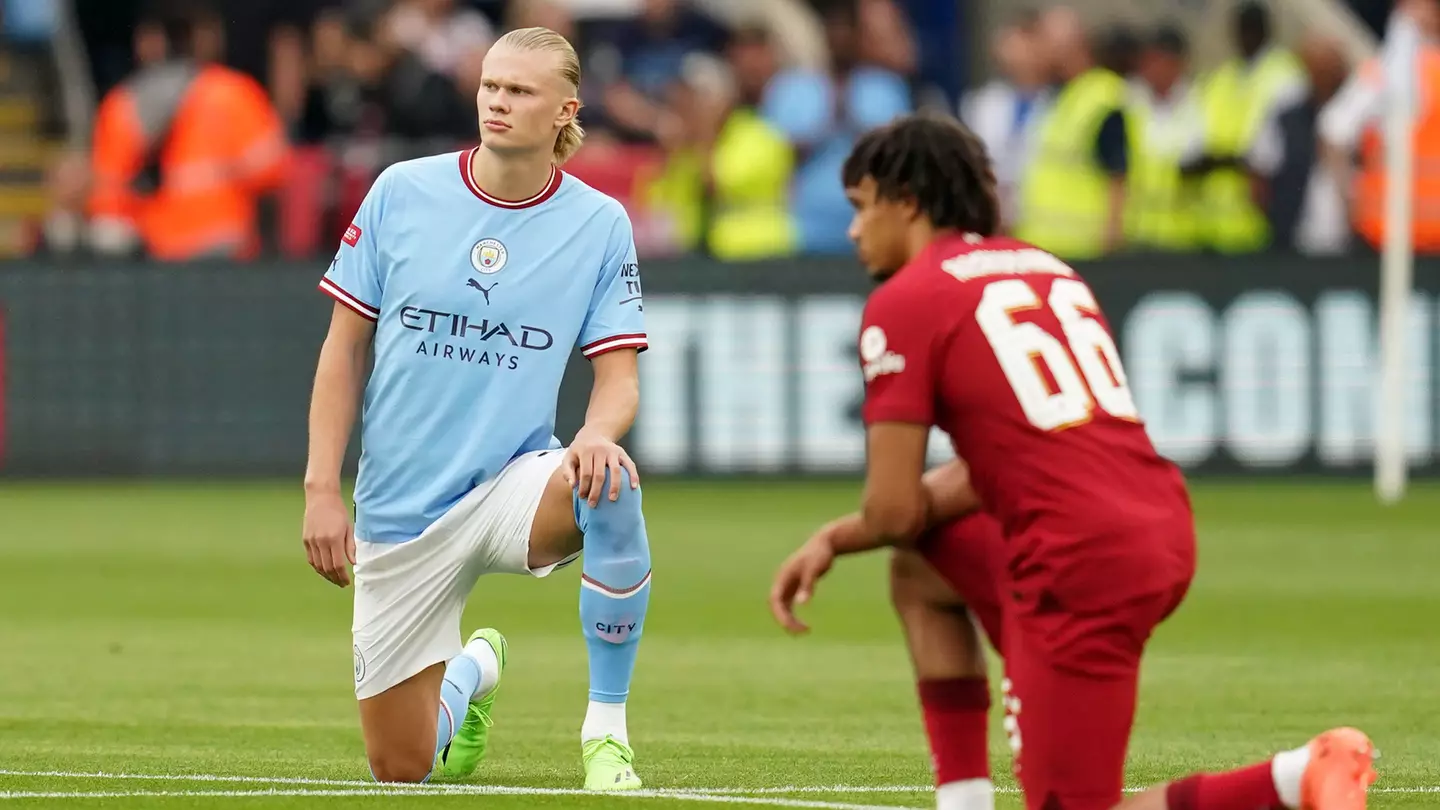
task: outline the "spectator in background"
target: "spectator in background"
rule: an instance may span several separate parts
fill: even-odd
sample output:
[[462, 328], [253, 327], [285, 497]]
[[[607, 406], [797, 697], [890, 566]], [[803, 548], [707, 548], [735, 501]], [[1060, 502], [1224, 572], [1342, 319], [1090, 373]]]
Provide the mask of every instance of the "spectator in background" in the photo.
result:
[[580, 32], [573, 16], [566, 5], [558, 0], [524, 0], [510, 6], [504, 18], [506, 31], [530, 27], [543, 27], [555, 31], [573, 43], [579, 39]]
[[960, 117], [985, 145], [994, 166], [1005, 228], [1009, 228], [1015, 221], [1016, 187], [1028, 157], [1033, 126], [1045, 103], [1046, 67], [1037, 33], [1038, 14], [1028, 13], [997, 31], [992, 48], [992, 56], [1000, 75], [981, 87], [966, 93], [961, 102]]
[[46, 172], [46, 187], [49, 209], [39, 224], [38, 233], [33, 234], [35, 252], [54, 255], [75, 254], [85, 249], [87, 221], [86, 209], [90, 186], [90, 175], [87, 155], [79, 151], [66, 151]]
[[1096, 54], [1096, 58], [1099, 65], [1123, 77], [1129, 78], [1134, 76], [1139, 69], [1146, 50], [1146, 44], [1133, 28], [1125, 24], [1113, 24], [1100, 36]]
[[137, 71], [163, 62], [168, 57], [168, 48], [165, 32], [158, 22], [151, 20], [142, 20], [135, 26], [133, 35], [134, 51], [134, 63]]
[[800, 237], [793, 219], [789, 198], [795, 163], [793, 148], [783, 133], [761, 116], [758, 107], [778, 68], [778, 56], [767, 30], [746, 27], [733, 35], [725, 53], [734, 76], [733, 95], [717, 104], [719, 124], [706, 157], [707, 183], [707, 246], [710, 254], [722, 260], [748, 260], [790, 256], [800, 250]]
[[1135, 248], [1174, 252], [1198, 250], [1201, 244], [1196, 183], [1181, 168], [1200, 159], [1204, 151], [1204, 112], [1186, 77], [1189, 71], [1189, 43], [1180, 28], [1167, 25], [1156, 31], [1140, 52], [1136, 79], [1132, 83], [1126, 123], [1131, 130], [1132, 159], [1129, 174], [1126, 224], [1127, 242]]
[[1334, 172], [1320, 157], [1319, 122], [1321, 111], [1335, 96], [1350, 70], [1340, 41], [1317, 34], [1307, 36], [1298, 49], [1308, 77], [1307, 95], [1265, 123], [1248, 158], [1253, 170], [1262, 181], [1262, 190], [1257, 196], [1264, 207], [1272, 230], [1272, 248], [1313, 256], [1344, 254], [1351, 242], [1351, 227], [1347, 217], [1344, 190]]
[[718, 54], [724, 47], [728, 34], [726, 29], [706, 15], [690, 7], [682, 0], [642, 0], [640, 16], [619, 23], [598, 35], [599, 44], [588, 53], [587, 67], [600, 91], [599, 97], [586, 102], [593, 116], [625, 140], [647, 142], [653, 141], [663, 113], [662, 101], [672, 82], [679, 76], [686, 56], [696, 53]]
[[[474, 99], [463, 97], [451, 75], [432, 69], [421, 54], [412, 50], [394, 36], [396, 29], [388, 17], [382, 17], [368, 26], [358, 22], [352, 29], [350, 52], [351, 70], [359, 79], [383, 134], [413, 141], [428, 139], [473, 139], [477, 137], [477, 124]], [[417, 155], [432, 151], [428, 147], [416, 144]], [[404, 13], [398, 6], [394, 13]]]
[[[1429, 254], [1440, 253], [1440, 155], [1440, 0], [1401, 0], [1395, 6], [1382, 55], [1364, 63], [1320, 113], [1319, 125], [1325, 164], [1348, 197], [1353, 228], [1374, 250], [1384, 247], [1386, 177], [1383, 124], [1386, 103], [1385, 74], [1396, 61], [1398, 40], [1413, 39], [1420, 49], [1417, 55], [1413, 179], [1414, 199], [1412, 233], [1414, 251]], [[1358, 155], [1358, 168], [1352, 161]]]
[[893, 0], [859, 0], [856, 10], [857, 22], [857, 32], [864, 31], [859, 43], [860, 62], [907, 77], [914, 75], [918, 69], [919, 56], [916, 42], [902, 8]]
[[306, 88], [306, 50], [307, 34], [320, 11], [328, 6], [340, 4], [343, 0], [210, 0], [229, 33], [224, 39], [223, 54], [215, 59], [251, 77], [265, 86], [280, 116], [288, 124], [298, 120], [304, 105]]
[[701, 54], [691, 54], [682, 66], [679, 78], [671, 83], [657, 134], [666, 156], [658, 174], [642, 176], [645, 230], [669, 232], [669, 252], [699, 248], [720, 260], [737, 261], [782, 257], [797, 253], [799, 239], [789, 207], [789, 191], [794, 169], [793, 149], [784, 136], [757, 113], [756, 106], [777, 69], [777, 53], [767, 30], [747, 26], [733, 33], [723, 61]]
[[667, 92], [665, 110], [657, 132], [658, 143], [664, 151], [664, 159], [653, 173], [640, 177], [642, 210], [631, 216], [636, 220], [637, 242], [641, 231], [653, 234], [648, 246], [650, 255], [683, 253], [703, 250], [708, 240], [706, 232], [706, 201], [711, 151], [736, 91], [734, 73], [724, 61], [704, 54], [692, 54]]
[[361, 131], [365, 105], [363, 86], [352, 69], [351, 60], [352, 37], [346, 13], [338, 9], [331, 9], [322, 13], [315, 21], [312, 32], [309, 63], [307, 69], [308, 80], [304, 104], [293, 129], [297, 141], [304, 143], [320, 143], [337, 136], [353, 135]]
[[1246, 162], [1262, 126], [1282, 108], [1289, 107], [1305, 96], [1305, 81], [1302, 68], [1293, 53], [1272, 44], [1272, 22], [1267, 6], [1254, 1], [1242, 3], [1236, 10], [1233, 29], [1237, 54], [1223, 63], [1205, 82], [1202, 91], [1205, 114], [1205, 162], [1196, 168], [1204, 174], [1201, 181], [1202, 231], [1206, 247], [1228, 255], [1263, 250], [1270, 238], [1267, 219], [1253, 200], [1253, 186]]
[[896, 42], [882, 42], [884, 31], [859, 31], [860, 7], [857, 0], [831, 0], [823, 12], [831, 63], [829, 73], [794, 68], [780, 72], [766, 88], [760, 108], [765, 120], [782, 132], [797, 149], [800, 162], [792, 197], [803, 250], [808, 253], [848, 253], [851, 249], [847, 231], [852, 211], [841, 182], [841, 167], [859, 134], [911, 111], [913, 104], [905, 76], [874, 63], [874, 53], [892, 54], [899, 49]]
[[457, 7], [456, 0], [400, 0], [387, 18], [388, 37], [397, 46], [413, 53], [428, 72], [440, 74], [456, 82], [469, 63], [482, 58], [497, 36], [487, 17], [472, 9]]
[[128, 253], [139, 243], [151, 257], [162, 260], [186, 260], [206, 257], [251, 258], [260, 251], [256, 209], [260, 196], [282, 181], [287, 149], [282, 125], [262, 86], [242, 73], [200, 58], [197, 49], [215, 43], [204, 34], [218, 26], [218, 16], [198, 0], [176, 0], [176, 5], [159, 11], [157, 20], [166, 35], [167, 59], [143, 68], [105, 96], [97, 112], [93, 136], [91, 213], [93, 246], [105, 253]]
[[[137, 70], [162, 63], [174, 54], [164, 22], [171, 6], [170, 0], [158, 0], [147, 4], [134, 29], [134, 62]], [[227, 62], [227, 42], [222, 14], [218, 6], [206, 6], [202, 5], [195, 10], [188, 49], [191, 59], [202, 64]]]
[[1024, 173], [1019, 196], [1018, 237], [1066, 259], [1094, 259], [1123, 247], [1127, 181], [1130, 166], [1130, 143], [1125, 111], [1129, 89], [1124, 78], [1098, 63], [1092, 43], [1077, 13], [1066, 6], [1047, 10], [1040, 20], [1040, 36], [1059, 87], [1036, 132], [1034, 156]]

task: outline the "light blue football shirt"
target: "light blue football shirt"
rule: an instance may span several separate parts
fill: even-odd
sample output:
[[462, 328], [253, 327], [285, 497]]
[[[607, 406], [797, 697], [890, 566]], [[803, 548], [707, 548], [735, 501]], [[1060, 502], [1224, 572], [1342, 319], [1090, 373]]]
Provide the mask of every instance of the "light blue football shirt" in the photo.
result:
[[395, 544], [413, 539], [476, 486], [492, 478], [511, 460], [527, 452], [562, 446], [554, 434], [557, 399], [565, 368], [575, 346], [589, 359], [615, 349], [646, 349], [640, 282], [631, 224], [621, 204], [557, 169], [542, 193], [523, 201], [503, 201], [485, 193], [473, 179], [470, 150], [399, 163], [384, 170], [370, 189], [319, 287], [363, 317], [376, 321], [373, 370], [365, 389], [362, 417], [362, 452], [355, 495], [357, 539]]

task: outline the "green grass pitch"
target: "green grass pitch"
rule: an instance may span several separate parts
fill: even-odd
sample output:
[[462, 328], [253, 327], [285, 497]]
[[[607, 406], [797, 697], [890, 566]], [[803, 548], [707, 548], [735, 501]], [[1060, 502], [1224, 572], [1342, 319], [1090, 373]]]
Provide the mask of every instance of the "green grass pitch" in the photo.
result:
[[[692, 482], [652, 480], [646, 495], [656, 571], [652, 609], [629, 712], [638, 768], [653, 792], [637, 797], [580, 796], [578, 730], [586, 698], [586, 664], [576, 616], [578, 565], [542, 582], [491, 576], [473, 593], [464, 625], [493, 624], [509, 635], [512, 662], [497, 707], [492, 755], [474, 784], [394, 789], [369, 785], [351, 690], [350, 598], [309, 571], [298, 537], [302, 503], [295, 483], [2, 484], [0, 492], [0, 807], [521, 807], [665, 810], [712, 805], [851, 808], [929, 806], [927, 755], [906, 659], [884, 594], [882, 558], [845, 561], [826, 582], [808, 613], [816, 632], [804, 639], [787, 638], [770, 622], [764, 600], [773, 568], [816, 524], [852, 506], [858, 487], [847, 482]], [[1194, 487], [1201, 529], [1200, 575], [1188, 603], [1157, 635], [1146, 663], [1128, 781], [1140, 787], [1193, 771], [1245, 764], [1336, 724], [1357, 724], [1372, 733], [1383, 754], [1373, 808], [1440, 806], [1440, 715], [1435, 698], [1440, 667], [1440, 488], [1422, 485], [1399, 507], [1384, 510], [1358, 483], [1206, 484]], [[992, 723], [992, 752], [1003, 808], [1019, 808], [998, 721]]]

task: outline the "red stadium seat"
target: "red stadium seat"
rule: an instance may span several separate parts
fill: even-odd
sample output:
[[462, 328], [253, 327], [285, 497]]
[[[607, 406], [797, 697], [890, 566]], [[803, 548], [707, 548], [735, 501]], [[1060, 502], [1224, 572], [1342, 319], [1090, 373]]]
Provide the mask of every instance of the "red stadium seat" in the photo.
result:
[[287, 179], [279, 191], [279, 211], [278, 236], [280, 253], [287, 258], [310, 259], [329, 250], [330, 229], [324, 226], [324, 216], [334, 161], [329, 151], [320, 145], [295, 148], [291, 154]]

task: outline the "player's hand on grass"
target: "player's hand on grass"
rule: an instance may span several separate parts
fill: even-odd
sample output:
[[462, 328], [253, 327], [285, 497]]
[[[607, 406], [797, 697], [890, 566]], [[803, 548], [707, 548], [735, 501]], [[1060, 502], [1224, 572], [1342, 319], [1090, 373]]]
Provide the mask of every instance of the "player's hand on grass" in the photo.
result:
[[356, 550], [353, 528], [342, 497], [337, 493], [307, 494], [303, 526], [303, 539], [309, 563], [316, 572], [337, 586], [344, 588], [350, 584], [350, 574], [346, 564], [354, 565]]
[[[582, 429], [568, 449], [562, 462], [567, 484], [579, 494], [592, 508], [598, 505], [602, 497], [608, 497], [611, 502], [618, 501], [622, 486], [621, 470], [629, 471], [631, 489], [638, 488], [640, 481], [638, 471], [633, 461], [622, 447], [602, 435]], [[609, 485], [607, 493], [606, 482], [607, 470], [609, 474]]]
[[786, 631], [793, 633], [807, 633], [810, 628], [795, 616], [795, 606], [807, 603], [812, 598], [816, 584], [832, 567], [836, 554], [827, 526], [816, 534], [782, 564], [775, 577], [770, 596], [770, 608], [775, 619]]

